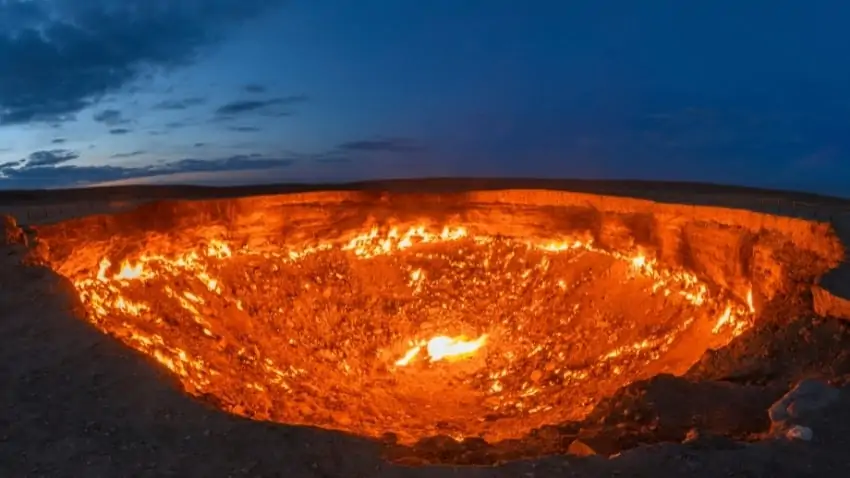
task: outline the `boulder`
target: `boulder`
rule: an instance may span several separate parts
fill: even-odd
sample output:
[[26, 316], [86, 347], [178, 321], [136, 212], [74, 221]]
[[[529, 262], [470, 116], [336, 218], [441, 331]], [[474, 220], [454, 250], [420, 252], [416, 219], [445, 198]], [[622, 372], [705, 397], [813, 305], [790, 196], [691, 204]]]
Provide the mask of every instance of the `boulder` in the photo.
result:
[[613, 427], [601, 427], [582, 430], [579, 436], [571, 442], [567, 449], [568, 453], [579, 456], [596, 456], [609, 457], [617, 454], [624, 450], [631, 449], [651, 440], [646, 439], [651, 435], [651, 431], [630, 425]]
[[796, 384], [793, 388], [769, 408], [768, 413], [771, 423], [771, 432], [775, 435], [783, 435], [792, 438], [799, 438], [808, 441], [812, 436], [812, 424], [818, 420], [825, 409], [840, 399], [840, 391], [823, 381], [814, 379], [804, 379]]
[[813, 299], [813, 305], [815, 313], [822, 317], [835, 317], [850, 320], [850, 298], [843, 297], [838, 293], [836, 289], [829, 289], [816, 285], [811, 287]]
[[601, 401], [586, 419], [587, 424], [595, 422], [608, 428], [613, 427], [621, 428], [627, 424], [650, 430], [657, 440], [681, 442], [692, 428], [697, 428], [704, 433], [712, 433], [730, 436], [740, 436], [765, 430], [771, 424], [763, 414], [778, 395], [763, 387], [716, 381], [694, 381], [670, 375], [662, 374], [647, 380], [636, 382], [620, 389], [611, 397]]
[[796, 425], [787, 430], [785, 436], [790, 439], [797, 440], [810, 441], [813, 437], [813, 431], [809, 427], [799, 426], [801, 425]]
[[575, 440], [569, 445], [568, 453], [585, 457], [590, 455], [609, 456], [643, 445], [664, 442], [684, 443], [690, 448], [732, 449], [737, 447], [736, 439], [745, 439], [752, 434], [764, 432], [770, 427], [770, 422], [764, 412], [780, 394], [763, 387], [706, 381], [696, 382], [683, 378], [662, 374], [647, 380], [636, 382], [620, 389], [612, 396], [602, 400], [586, 418]]

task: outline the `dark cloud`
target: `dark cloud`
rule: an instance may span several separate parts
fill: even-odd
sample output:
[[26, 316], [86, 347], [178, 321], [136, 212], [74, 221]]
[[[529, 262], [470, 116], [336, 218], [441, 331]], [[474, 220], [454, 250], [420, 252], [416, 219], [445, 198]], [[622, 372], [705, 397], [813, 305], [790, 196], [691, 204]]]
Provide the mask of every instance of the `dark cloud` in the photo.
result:
[[192, 63], [203, 48], [219, 40], [229, 25], [255, 16], [271, 7], [281, 4], [283, 0], [194, 0], [172, 1], [129, 0], [0, 0], [0, 124], [21, 123], [33, 121], [61, 122], [72, 119], [77, 112], [91, 105], [106, 94], [121, 89], [142, 75], [149, 74], [157, 68], [169, 68]]
[[124, 153], [120, 153], [114, 154], [110, 157], [117, 159], [134, 157], [142, 155], [146, 153], [146, 151], [142, 150], [137, 150], [132, 152]]
[[206, 145], [207, 144], [202, 142], [198, 142], [194, 144], [193, 147], [198, 148], [202, 147]]
[[49, 166], [29, 167], [2, 171], [5, 177], [4, 181], [9, 188], [18, 188], [23, 189], [71, 186], [94, 183], [132, 177], [134, 172], [141, 175], [143, 171], [111, 166], [81, 166], [63, 165], [53, 167]]
[[186, 172], [234, 170], [247, 169], [260, 169], [290, 166], [296, 161], [290, 158], [276, 158], [266, 157], [258, 153], [252, 154], [236, 155], [229, 157], [215, 160], [197, 159], [185, 159], [171, 163], [159, 169], [159, 172]]
[[192, 97], [179, 100], [169, 100], [163, 101], [154, 105], [154, 109], [163, 110], [184, 110], [194, 106], [202, 105], [206, 102], [206, 98], [196, 97]]
[[265, 86], [257, 84], [248, 84], [243, 87], [243, 91], [250, 93], [264, 93], [268, 90]]
[[408, 138], [386, 138], [384, 139], [351, 141], [338, 145], [339, 150], [350, 152], [366, 152], [409, 153], [420, 152], [425, 149], [420, 143]]
[[1, 163], [0, 164], [0, 174], [2, 174], [5, 170], [10, 169], [12, 169], [18, 166], [23, 164], [26, 160], [14, 160], [16, 161], [12, 161]]
[[175, 122], [170, 122], [165, 124], [164, 127], [169, 130], [182, 128], [187, 126], [187, 123], [180, 121], [173, 121]]
[[234, 126], [227, 129], [237, 132], [256, 132], [261, 131], [261, 128], [254, 126]]
[[93, 115], [93, 120], [100, 123], [103, 123], [109, 126], [115, 126], [129, 123], [129, 120], [125, 119], [122, 115], [121, 111], [113, 109], [108, 109], [98, 112]]
[[220, 107], [216, 110], [216, 114], [222, 116], [230, 116], [266, 110], [272, 107], [287, 107], [302, 103], [308, 100], [305, 95], [293, 95], [288, 97], [275, 98], [264, 100], [241, 100], [228, 103]]
[[66, 142], [67, 140], [64, 138], [56, 138], [51, 141], [52, 144], [62, 144]]
[[28, 168], [32, 167], [49, 166], [60, 164], [70, 161], [79, 157], [78, 153], [69, 150], [59, 149], [53, 150], [42, 150], [31, 153], [26, 159], [25, 167]]
[[130, 129], [122, 128], [116, 128], [108, 130], [110, 131], [108, 132], [113, 135], [122, 135], [130, 133], [131, 131]]
[[352, 162], [352, 158], [348, 157], [317, 157], [315, 161], [326, 164], [346, 164]]
[[4, 186], [15, 188], [35, 188], [62, 187], [165, 174], [189, 172], [234, 171], [289, 167], [294, 163], [295, 159], [267, 157], [258, 153], [207, 160], [201, 159], [185, 159], [161, 165], [144, 167], [100, 166], [83, 166], [63, 165], [55, 166], [33, 165], [29, 162], [22, 167], [6, 167], [0, 164], [0, 172], [4, 176]]

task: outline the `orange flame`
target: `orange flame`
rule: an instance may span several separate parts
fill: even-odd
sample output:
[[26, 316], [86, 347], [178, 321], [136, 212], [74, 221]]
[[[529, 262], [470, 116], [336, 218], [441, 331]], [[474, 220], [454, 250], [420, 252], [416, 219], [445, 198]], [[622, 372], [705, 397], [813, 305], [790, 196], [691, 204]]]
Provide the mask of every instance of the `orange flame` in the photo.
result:
[[[332, 249], [342, 250], [362, 260], [393, 253], [427, 243], [457, 241], [466, 238], [482, 245], [496, 240], [491, 236], [477, 235], [463, 227], [447, 227], [431, 230], [424, 226], [417, 225], [406, 229], [372, 229], [348, 236], [335, 242], [319, 242], [274, 252], [252, 250], [247, 247], [236, 248], [224, 241], [214, 240], [178, 254], [161, 255], [150, 249], [140, 256], [112, 264], [107, 257], [100, 260], [95, 271], [74, 281], [81, 299], [88, 307], [90, 320], [104, 330], [115, 329], [123, 341], [151, 356], [179, 375], [197, 391], [208, 390], [211, 377], [219, 372], [188, 349], [184, 349], [167, 337], [153, 333], [124, 318], [144, 316], [144, 324], [162, 321], [157, 305], [128, 293], [133, 284], [157, 278], [181, 277], [185, 280], [174, 282], [175, 291], [167, 285], [165, 299], [176, 303], [205, 336], [217, 338], [221, 333], [209, 316], [213, 301], [226, 301], [243, 311], [245, 307], [240, 299], [229, 297], [224, 293], [228, 288], [217, 266], [221, 261], [242, 256], [260, 255], [270, 260], [297, 261], [309, 255]], [[678, 297], [695, 307], [717, 312], [712, 331], [726, 338], [739, 335], [751, 326], [755, 310], [752, 290], [747, 295], [745, 301], [733, 301], [712, 295], [706, 285], [690, 272], [666, 267], [651, 255], [640, 251], [620, 252], [597, 247], [590, 238], [566, 238], [550, 241], [543, 237], [522, 241], [528, 246], [548, 253], [537, 267], [548, 267], [549, 255], [563, 251], [584, 250], [606, 255], [624, 262], [634, 276], [650, 280], [651, 293]], [[420, 358], [427, 362], [452, 361], [474, 356], [487, 342], [489, 336], [485, 334], [473, 340], [460, 336], [439, 336], [410, 342], [410, 347], [395, 363], [395, 367], [405, 367]], [[688, 319], [668, 333], [625, 344], [598, 356], [600, 363], [609, 362], [622, 356], [665, 349], [676, 335], [688, 328], [694, 319]], [[281, 368], [268, 358], [262, 365], [267, 381], [289, 390], [285, 379], [304, 372]], [[421, 269], [409, 270], [408, 284], [415, 295], [431, 278]], [[553, 277], [549, 284], [560, 292], [570, 287], [563, 278]], [[493, 390], [501, 390], [498, 372], [494, 372]], [[518, 277], [523, 280], [530, 273], [527, 267]], [[573, 372], [568, 370], [560, 372], [565, 378]], [[486, 270], [489, 263], [485, 261], [482, 265]]]
[[749, 308], [750, 313], [755, 313], [755, 308], [753, 302], [753, 292], [751, 288], [748, 292], [747, 297], [747, 304]]

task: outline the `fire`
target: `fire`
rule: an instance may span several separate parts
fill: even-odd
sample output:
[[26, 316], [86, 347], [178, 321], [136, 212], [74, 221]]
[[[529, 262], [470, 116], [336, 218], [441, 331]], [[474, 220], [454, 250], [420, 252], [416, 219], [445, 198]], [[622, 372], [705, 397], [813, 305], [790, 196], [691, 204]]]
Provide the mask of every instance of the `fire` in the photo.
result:
[[750, 314], [751, 313], [755, 313], [756, 310], [753, 303], [753, 293], [752, 289], [750, 289], [747, 294], [747, 298], [746, 299]]
[[[72, 280], [93, 324], [173, 371], [192, 395], [217, 397], [228, 411], [257, 418], [333, 427], [378, 436], [387, 429], [370, 429], [368, 423], [397, 423], [412, 441], [439, 421], [457, 420], [456, 403], [483, 403], [476, 415], [522, 416], [538, 425], [581, 415], [590, 403], [573, 391], [567, 399], [558, 395], [586, 386], [598, 394], [642, 377], [650, 364], [664, 357], [695, 323], [712, 332], [711, 347], [721, 346], [750, 327], [755, 311], [751, 290], [743, 301], [713, 291], [690, 271], [667, 268], [645, 251], [612, 251], [596, 246], [589, 238], [523, 239], [486, 236], [461, 226], [429, 227], [417, 224], [410, 227], [372, 227], [337, 239], [257, 250], [217, 238], [176, 254], [163, 254], [154, 241], [133, 257], [92, 257], [91, 271]], [[356, 408], [357, 403], [387, 398], [393, 397], [380, 419], [362, 422], [339, 417], [332, 424], [310, 404], [316, 401]], [[441, 409], [436, 405], [423, 412], [403, 407], [423, 400], [412, 393], [449, 384], [464, 383], [445, 394], [446, 416], [434, 417]], [[462, 427], [486, 427], [469, 431], [504, 438], [490, 421], [465, 420]], [[639, 302], [611, 306], [611, 292], [626, 287]], [[458, 389], [475, 390], [476, 399], [454, 399]], [[429, 373], [449, 374], [453, 380], [427, 382]], [[401, 391], [374, 393], [369, 390], [392, 386]], [[466, 335], [450, 335], [459, 327], [477, 332]], [[473, 368], [455, 362], [478, 357]], [[439, 368], [412, 366], [440, 362]], [[443, 392], [429, 392], [437, 401]]]
[[438, 361], [444, 359], [449, 359], [466, 356], [474, 353], [483, 346], [487, 338], [487, 335], [483, 335], [477, 339], [472, 341], [466, 341], [464, 337], [454, 338], [443, 336], [436, 337], [430, 340], [427, 345], [427, 351], [431, 361]]
[[463, 336], [455, 337], [441, 336], [437, 336], [427, 341], [421, 341], [409, 349], [402, 358], [395, 362], [395, 366], [406, 366], [416, 357], [423, 348], [426, 350], [430, 361], [435, 362], [445, 359], [450, 361], [470, 356], [480, 349], [485, 343], [487, 339], [487, 335], [485, 334], [474, 340], [469, 341]]

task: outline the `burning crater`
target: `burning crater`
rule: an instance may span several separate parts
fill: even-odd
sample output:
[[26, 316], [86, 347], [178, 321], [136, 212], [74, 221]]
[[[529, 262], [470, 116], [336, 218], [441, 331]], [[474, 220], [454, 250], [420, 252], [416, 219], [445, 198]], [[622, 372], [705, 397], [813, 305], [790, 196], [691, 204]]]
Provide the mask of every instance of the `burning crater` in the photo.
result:
[[102, 257], [96, 270], [74, 282], [94, 324], [154, 358], [177, 374], [189, 392], [207, 396], [225, 409], [259, 419], [324, 426], [372, 436], [394, 433], [404, 442], [442, 433], [457, 437], [480, 436], [490, 440], [521, 437], [538, 426], [582, 418], [597, 399], [630, 382], [662, 372], [683, 372], [707, 347], [723, 345], [750, 325], [752, 308], [712, 295], [694, 275], [661, 269], [645, 256], [607, 253], [577, 239], [539, 243], [471, 234], [460, 226], [430, 232], [426, 227], [375, 229], [338, 243], [326, 242], [302, 248], [260, 252], [214, 240], [179, 255], [157, 255], [156, 247], [115, 264]]
[[124, 214], [86, 218], [38, 228], [50, 265], [73, 282], [90, 323], [171, 370], [187, 392], [230, 412], [255, 419], [336, 429], [371, 437], [391, 435], [404, 445], [441, 434], [460, 440], [477, 436], [491, 443], [521, 438], [546, 425], [582, 420], [600, 399], [631, 383], [662, 373], [683, 374], [708, 350], [723, 347], [757, 323], [760, 307], [778, 294], [810, 281], [835, 263], [841, 248], [823, 225], [744, 212], [655, 204], [644, 201], [542, 191], [498, 191], [446, 195], [319, 193], [213, 201], [152, 204]]

